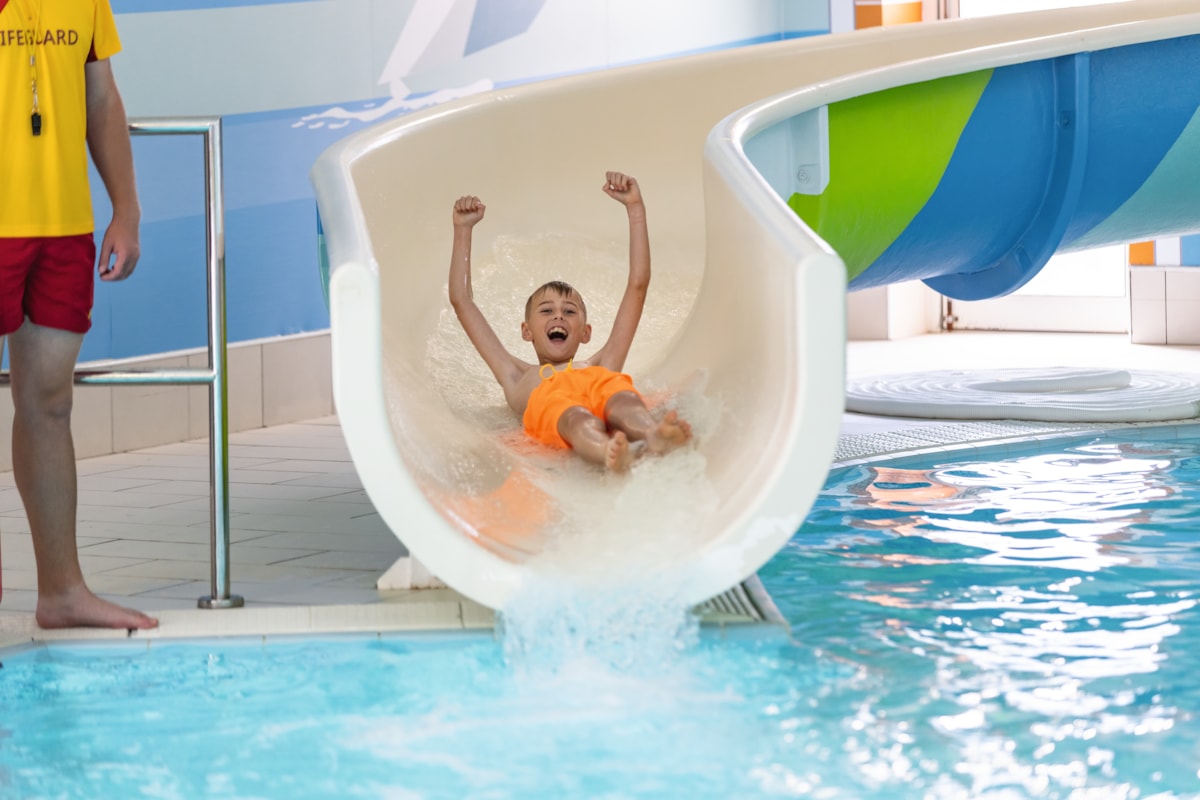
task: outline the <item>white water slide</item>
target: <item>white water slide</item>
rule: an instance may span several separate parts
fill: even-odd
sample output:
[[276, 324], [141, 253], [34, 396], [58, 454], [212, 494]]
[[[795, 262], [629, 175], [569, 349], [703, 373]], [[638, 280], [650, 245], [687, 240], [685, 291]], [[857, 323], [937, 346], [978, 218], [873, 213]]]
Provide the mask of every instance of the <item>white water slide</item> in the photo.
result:
[[[843, 415], [846, 271], [837, 254], [808, 229], [746, 157], [744, 145], [756, 133], [841, 100], [944, 76], [1200, 32], [1195, 0], [1141, 0], [1096, 7], [871, 30], [751, 47], [628, 67], [488, 92], [368, 127], [322, 154], [312, 172], [330, 263], [333, 387], [337, 411], [361, 482], [384, 520], [426, 570], [477, 602], [503, 610], [534, 574], [605, 586], [664, 587], [679, 602], [700, 603], [752, 576], [796, 532], [827, 476]], [[654, 265], [650, 296], [627, 368], [653, 403], [678, 406], [696, 427], [695, 445], [661, 458], [642, 459], [629, 476], [609, 476], [526, 442], [485, 367], [459, 330], [446, 297], [453, 200], [462, 194], [479, 194], [489, 209], [475, 232], [476, 298], [513, 352], [532, 360], [517, 333], [526, 296], [545, 280], [562, 278], [581, 288], [601, 344], [624, 282], [627, 227], [622, 209], [599, 190], [607, 168], [637, 175], [646, 196]], [[821, 152], [793, 154], [807, 166], [804, 178], [824, 182]], [[406, 582], [412, 559], [393, 565], [380, 587]], [[820, 135], [801, 138], [820, 150]]]

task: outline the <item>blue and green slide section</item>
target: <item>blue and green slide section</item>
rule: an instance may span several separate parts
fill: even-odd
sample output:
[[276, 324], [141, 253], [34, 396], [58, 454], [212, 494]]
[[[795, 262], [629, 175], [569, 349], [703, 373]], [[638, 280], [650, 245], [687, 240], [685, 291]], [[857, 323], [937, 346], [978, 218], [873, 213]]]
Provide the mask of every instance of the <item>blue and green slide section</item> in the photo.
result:
[[937, 291], [956, 299], [973, 300], [1008, 294], [1029, 281], [1054, 253], [1200, 231], [1200, 36], [1190, 36], [1013, 65], [898, 87], [832, 104], [828, 108], [828, 182], [821, 193], [784, 195], [790, 207], [844, 258], [851, 290], [920, 278]]

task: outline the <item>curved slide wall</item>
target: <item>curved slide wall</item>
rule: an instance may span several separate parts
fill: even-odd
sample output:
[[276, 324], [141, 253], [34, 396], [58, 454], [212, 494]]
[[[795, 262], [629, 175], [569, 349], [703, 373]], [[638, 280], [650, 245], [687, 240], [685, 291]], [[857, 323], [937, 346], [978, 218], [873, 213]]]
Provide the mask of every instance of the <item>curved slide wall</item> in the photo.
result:
[[[719, 420], [705, 427], [693, 451], [703, 465], [704, 504], [684, 493], [662, 493], [658, 506], [703, 506], [684, 537], [665, 537], [653, 560], [654, 577], [685, 602], [701, 602], [751, 575], [785, 543], [806, 514], [827, 472], [842, 414], [845, 267], [833, 250], [804, 225], [745, 155], [743, 144], [774, 125], [850, 98], [940, 78], [1200, 32], [1192, 0], [1145, 0], [1094, 8], [873, 30], [698, 56], [497, 91], [379, 125], [342, 141], [319, 158], [312, 173], [329, 252], [335, 401], [353, 457], [367, 492], [389, 525], [427, 569], [469, 597], [501, 610], [514, 599], [542, 556], [535, 529], [575, 507], [579, 486], [521, 444], [512, 418], [490, 427], [455, 405], [451, 386], [431, 368], [430, 347], [445, 319], [450, 205], [458, 194], [477, 193], [489, 204], [488, 219], [476, 230], [476, 254], [549, 233], [583, 241], [619, 239], [624, 230], [597, 186], [604, 169], [615, 168], [637, 175], [647, 193], [656, 273], [673, 276], [667, 291], [695, 295], [689, 311], [671, 334], [637, 342], [627, 367], [640, 383], [715, 402]], [[642, 556], [634, 549], [605, 555], [605, 570], [613, 583]], [[527, 484], [536, 487], [515, 504], [496, 500]], [[653, 283], [646, 317], [664, 304]], [[513, 525], [526, 537], [514, 543]]]
[[937, 291], [958, 299], [973, 300], [1007, 294], [1027, 282], [1054, 253], [1200, 230], [1200, 34], [1023, 62], [906, 85], [834, 103], [828, 107], [828, 170], [837, 177], [819, 194], [791, 193], [788, 204], [846, 260], [852, 289], [921, 278]]

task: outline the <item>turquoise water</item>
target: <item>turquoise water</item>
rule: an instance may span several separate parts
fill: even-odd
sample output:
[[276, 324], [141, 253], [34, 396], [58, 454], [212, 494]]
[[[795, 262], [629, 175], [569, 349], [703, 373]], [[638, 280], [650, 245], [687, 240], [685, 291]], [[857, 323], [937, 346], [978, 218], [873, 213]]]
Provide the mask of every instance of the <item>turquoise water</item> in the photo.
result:
[[0, 653], [0, 798], [703, 798], [812, 797], [843, 798], [1200, 798], [1200, 543], [1200, 440], [1181, 426], [1144, 438], [1056, 441], [1018, 452], [966, 452], [835, 470], [800, 532], [759, 574], [792, 628], [792, 636], [720, 638], [670, 606], [594, 614], [579, 600], [566, 618], [549, 599], [501, 635], [420, 635], [154, 643], [45, 647]]

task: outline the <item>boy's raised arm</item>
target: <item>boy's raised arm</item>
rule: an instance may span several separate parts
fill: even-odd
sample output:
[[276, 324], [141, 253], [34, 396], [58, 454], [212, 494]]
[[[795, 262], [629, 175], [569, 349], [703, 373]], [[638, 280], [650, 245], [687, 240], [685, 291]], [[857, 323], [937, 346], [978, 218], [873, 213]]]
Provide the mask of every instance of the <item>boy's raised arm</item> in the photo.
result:
[[644, 306], [651, 274], [649, 241], [644, 202], [636, 179], [623, 173], [610, 171], [606, 173], [606, 182], [602, 188], [605, 193], [622, 203], [627, 211], [629, 226], [629, 274], [625, 291], [615, 317], [613, 327], [608, 340], [589, 362], [617, 371], [622, 370], [636, 332]]
[[455, 202], [452, 216], [454, 234], [448, 286], [449, 299], [467, 336], [480, 354], [507, 395], [519, 380], [526, 365], [507, 351], [473, 299], [470, 259], [473, 227], [484, 217], [485, 205], [476, 196], [463, 196]]

